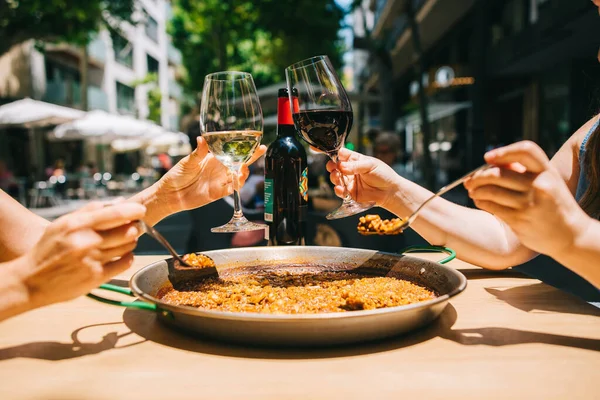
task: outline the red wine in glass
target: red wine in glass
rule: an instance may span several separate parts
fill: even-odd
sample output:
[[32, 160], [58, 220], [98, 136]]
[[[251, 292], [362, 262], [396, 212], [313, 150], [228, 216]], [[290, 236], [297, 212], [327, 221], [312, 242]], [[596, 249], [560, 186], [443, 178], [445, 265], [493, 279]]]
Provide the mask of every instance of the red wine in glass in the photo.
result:
[[332, 152], [337, 152], [343, 145], [353, 123], [353, 114], [351, 111], [337, 110], [313, 110], [309, 111], [305, 111], [294, 114], [294, 121], [302, 137], [312, 146], [328, 154]]
[[[338, 152], [343, 146], [352, 126], [353, 119], [352, 108], [349, 98], [330, 61], [327, 56], [319, 56], [298, 62], [286, 68], [286, 77], [289, 94], [296, 88], [298, 95], [298, 107], [292, 110], [294, 122], [303, 139], [317, 149], [326, 153], [334, 162], [338, 163]], [[376, 203], [359, 203], [352, 199], [347, 189], [346, 181], [341, 175], [341, 181], [344, 187], [344, 198], [341, 206], [327, 215], [327, 219], [335, 219], [357, 214], [372, 208]], [[293, 98], [289, 98], [292, 105]]]

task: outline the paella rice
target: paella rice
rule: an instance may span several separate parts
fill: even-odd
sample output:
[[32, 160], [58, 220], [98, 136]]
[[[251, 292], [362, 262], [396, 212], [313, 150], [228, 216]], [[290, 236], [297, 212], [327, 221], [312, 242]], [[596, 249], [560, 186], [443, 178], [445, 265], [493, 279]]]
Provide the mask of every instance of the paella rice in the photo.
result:
[[401, 233], [400, 227], [402, 226], [403, 222], [402, 218], [382, 219], [379, 215], [373, 214], [368, 214], [370, 215], [360, 216], [357, 228], [358, 233], [362, 235], [374, 234], [383, 235], [395, 235]]
[[158, 295], [161, 300], [172, 305], [182, 305], [211, 310], [234, 312], [247, 312], [273, 314], [306, 314], [368, 310], [405, 305], [432, 299], [436, 297], [433, 291], [408, 281], [391, 277], [368, 276], [344, 271], [314, 272], [267, 271], [249, 275], [229, 276], [206, 279], [198, 283], [190, 283], [179, 290], [169, 287], [162, 290]]

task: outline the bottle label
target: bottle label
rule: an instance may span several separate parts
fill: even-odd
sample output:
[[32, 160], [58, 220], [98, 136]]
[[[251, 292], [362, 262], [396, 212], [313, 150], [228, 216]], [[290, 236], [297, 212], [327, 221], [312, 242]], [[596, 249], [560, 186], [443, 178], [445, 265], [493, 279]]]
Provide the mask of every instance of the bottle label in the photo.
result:
[[273, 179], [265, 179], [264, 184], [264, 205], [265, 209], [264, 216], [265, 221], [269, 222], [273, 222], [273, 208], [274, 204], [273, 203]]
[[304, 201], [308, 201], [308, 167], [306, 167], [302, 173], [300, 177], [299, 184], [299, 191], [300, 195]]

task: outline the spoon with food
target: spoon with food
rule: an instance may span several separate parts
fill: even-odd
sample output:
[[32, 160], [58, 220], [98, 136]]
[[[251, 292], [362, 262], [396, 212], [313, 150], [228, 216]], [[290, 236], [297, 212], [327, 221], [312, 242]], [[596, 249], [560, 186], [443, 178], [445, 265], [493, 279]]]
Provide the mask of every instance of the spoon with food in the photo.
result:
[[201, 253], [193, 253], [187, 254], [181, 257], [166, 239], [153, 227], [140, 220], [138, 224], [142, 231], [153, 238], [166, 248], [173, 258], [173, 262], [168, 262], [169, 278], [172, 285], [176, 288], [185, 282], [195, 281], [212, 277], [218, 277], [218, 273], [213, 259], [208, 256]]
[[431, 201], [435, 198], [440, 196], [459, 185], [476, 173], [491, 168], [492, 165], [485, 164], [472, 171], [453, 182], [445, 186], [426, 200], [409, 216], [405, 218], [395, 218], [382, 220], [380, 216], [372, 214], [360, 217], [357, 229], [359, 234], [364, 235], [393, 235], [401, 233], [415, 220], [421, 210]]
[[[187, 254], [181, 257], [164, 236], [158, 232], [155, 228], [149, 225], [142, 220], [135, 221], [141, 232], [147, 234], [158, 242], [170, 253], [173, 258], [173, 262], [168, 262], [169, 279], [174, 287], [179, 287], [183, 282], [195, 281], [212, 277], [218, 277], [218, 273], [213, 259], [201, 253], [195, 253]], [[104, 207], [111, 207], [115, 202], [107, 202]]]

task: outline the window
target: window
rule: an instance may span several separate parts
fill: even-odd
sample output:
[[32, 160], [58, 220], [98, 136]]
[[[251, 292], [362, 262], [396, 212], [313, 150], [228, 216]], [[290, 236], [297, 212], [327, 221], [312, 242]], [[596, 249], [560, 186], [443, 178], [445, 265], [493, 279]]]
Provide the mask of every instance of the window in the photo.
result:
[[145, 26], [145, 31], [147, 36], [155, 42], [158, 42], [158, 24], [156, 20], [150, 16], [147, 16], [147, 20]]
[[156, 59], [149, 55], [147, 55], [147, 72], [150, 73], [154, 73], [158, 74], [159, 72], [159, 63]]
[[81, 105], [80, 75], [78, 70], [58, 63], [46, 58], [45, 62], [46, 76], [46, 92], [44, 93], [43, 100], [51, 103], [72, 106]]
[[134, 100], [135, 92], [134, 88], [130, 87], [119, 82], [116, 83], [117, 89], [117, 109], [120, 111], [124, 111], [130, 113], [134, 113], [135, 111]]
[[57, 81], [57, 82], [70, 80], [78, 82], [80, 81], [80, 75], [78, 70], [74, 68], [57, 63], [47, 58], [46, 58], [45, 62], [46, 76], [47, 81]]
[[115, 60], [121, 64], [131, 68], [133, 67], [133, 48], [131, 43], [126, 39], [116, 33], [112, 35], [113, 48]]

